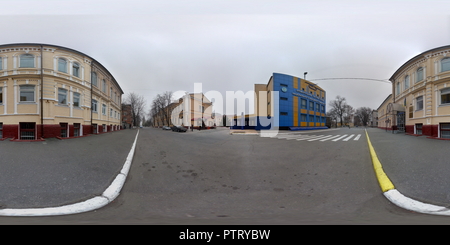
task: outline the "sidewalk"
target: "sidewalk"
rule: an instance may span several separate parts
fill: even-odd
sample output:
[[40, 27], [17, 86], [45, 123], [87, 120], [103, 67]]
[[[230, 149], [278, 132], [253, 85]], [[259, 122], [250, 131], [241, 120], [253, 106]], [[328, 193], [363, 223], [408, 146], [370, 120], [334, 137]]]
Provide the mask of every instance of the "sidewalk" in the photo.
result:
[[450, 174], [450, 165], [447, 154], [450, 146], [450, 141], [431, 139], [424, 136], [414, 136], [402, 134], [393, 134], [392, 131], [387, 131], [375, 128], [367, 128], [367, 132], [374, 149], [385, 173], [399, 192], [405, 196], [417, 201], [438, 206], [445, 207], [450, 206], [450, 181], [448, 181]]
[[36, 142], [26, 142], [0, 141], [0, 163], [2, 167], [0, 174], [0, 209], [39, 208], [52, 207], [70, 204], [86, 200], [95, 196], [99, 196], [107, 189], [124, 166], [138, 130], [127, 129], [98, 135], [90, 135], [86, 137], [62, 140], [51, 138]]

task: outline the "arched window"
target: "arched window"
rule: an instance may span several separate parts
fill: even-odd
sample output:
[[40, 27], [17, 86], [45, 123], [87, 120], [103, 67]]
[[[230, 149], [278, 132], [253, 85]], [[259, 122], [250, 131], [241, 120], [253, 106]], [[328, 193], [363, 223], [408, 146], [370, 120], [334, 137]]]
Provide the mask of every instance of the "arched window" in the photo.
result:
[[92, 85], [97, 86], [98, 86], [97, 83], [97, 74], [94, 72], [92, 72], [91, 75], [91, 81]]
[[67, 63], [66, 59], [62, 58], [59, 58], [58, 61], [58, 71], [67, 73]]
[[405, 90], [409, 88], [410, 82], [409, 75], [405, 76], [404, 82], [404, 86]]
[[450, 58], [447, 57], [447, 58], [442, 59], [441, 62], [441, 72], [448, 71], [450, 71]]
[[416, 74], [416, 82], [422, 81], [424, 78], [424, 71], [422, 67], [421, 67], [417, 69]]
[[79, 71], [80, 67], [80, 65], [78, 63], [74, 62], [72, 66], [72, 72], [73, 76], [80, 77]]
[[19, 56], [20, 60], [19, 64], [20, 68], [34, 68], [35, 66], [35, 56], [31, 54], [23, 54]]

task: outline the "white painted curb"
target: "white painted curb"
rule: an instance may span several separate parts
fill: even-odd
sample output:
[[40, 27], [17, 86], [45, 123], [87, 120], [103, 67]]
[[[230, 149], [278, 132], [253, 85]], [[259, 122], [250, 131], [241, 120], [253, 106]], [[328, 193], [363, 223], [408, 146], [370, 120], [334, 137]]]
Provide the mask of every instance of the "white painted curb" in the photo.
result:
[[398, 206], [405, 209], [416, 212], [428, 214], [441, 215], [450, 215], [450, 209], [446, 208], [446, 207], [429, 204], [418, 201], [405, 196], [395, 189], [391, 189], [383, 193], [386, 198], [393, 203]]
[[48, 216], [63, 215], [79, 213], [95, 210], [100, 208], [108, 204], [114, 200], [120, 193], [121, 188], [122, 188], [128, 174], [134, 154], [137, 140], [139, 132], [138, 130], [133, 144], [122, 169], [120, 173], [116, 177], [108, 188], [103, 192], [101, 196], [97, 196], [82, 202], [57, 207], [39, 208], [10, 209], [0, 209], [0, 216]]

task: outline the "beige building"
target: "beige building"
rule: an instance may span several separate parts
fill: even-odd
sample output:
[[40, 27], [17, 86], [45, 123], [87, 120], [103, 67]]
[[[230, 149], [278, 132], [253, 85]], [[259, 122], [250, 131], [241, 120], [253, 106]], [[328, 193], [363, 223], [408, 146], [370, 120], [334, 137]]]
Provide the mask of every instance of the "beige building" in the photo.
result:
[[[400, 131], [404, 131], [409, 134], [424, 135], [440, 138], [450, 138], [450, 45], [432, 49], [424, 52], [410, 59], [397, 70], [389, 80], [392, 82], [392, 101], [386, 106], [386, 114], [390, 115], [391, 119], [391, 129]], [[379, 126], [384, 125], [380, 121]]]
[[[214, 116], [213, 106], [210, 100], [202, 93], [190, 93], [178, 99], [174, 102], [170, 104], [165, 108], [162, 109], [153, 116], [152, 120], [155, 127], [169, 126], [180, 125], [185, 127], [200, 128], [211, 128], [217, 126], [217, 120]], [[187, 104], [183, 104], [186, 100]], [[186, 98], [190, 98], [187, 101]], [[186, 111], [185, 108], [189, 108]]]
[[76, 137], [94, 133], [106, 132], [120, 129], [121, 99], [123, 92], [119, 85], [110, 72], [101, 64], [91, 57], [78, 51], [60, 46], [34, 43], [20, 43], [18, 44], [0, 45], [0, 138], [13, 138], [19, 140], [37, 140], [41, 138], [56, 137]]

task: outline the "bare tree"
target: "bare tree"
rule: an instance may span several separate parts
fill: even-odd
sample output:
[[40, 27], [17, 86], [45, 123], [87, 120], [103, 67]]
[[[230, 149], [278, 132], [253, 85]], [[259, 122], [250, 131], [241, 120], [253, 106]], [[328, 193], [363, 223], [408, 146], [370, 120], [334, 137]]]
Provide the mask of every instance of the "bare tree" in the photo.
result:
[[344, 121], [344, 116], [346, 116], [346, 112], [348, 111], [348, 106], [345, 98], [338, 95], [337, 97], [336, 95], [336, 99], [329, 102], [330, 110], [339, 121], [341, 123], [341, 127], [343, 125]]
[[357, 109], [355, 113], [355, 116], [358, 117], [363, 126], [367, 126], [368, 123], [370, 119], [372, 111], [372, 109], [368, 107], [361, 107]]
[[132, 117], [133, 123], [132, 121], [133, 126], [139, 126], [142, 118], [146, 102], [143, 96], [132, 92], [133, 93], [128, 94], [125, 100], [125, 103], [129, 104], [131, 108]]
[[157, 95], [153, 100], [151, 105], [150, 114], [149, 112], [151, 119], [152, 117], [153, 126], [160, 126], [165, 125], [170, 126], [171, 123], [170, 118], [171, 120], [172, 102], [173, 92], [169, 91]]

